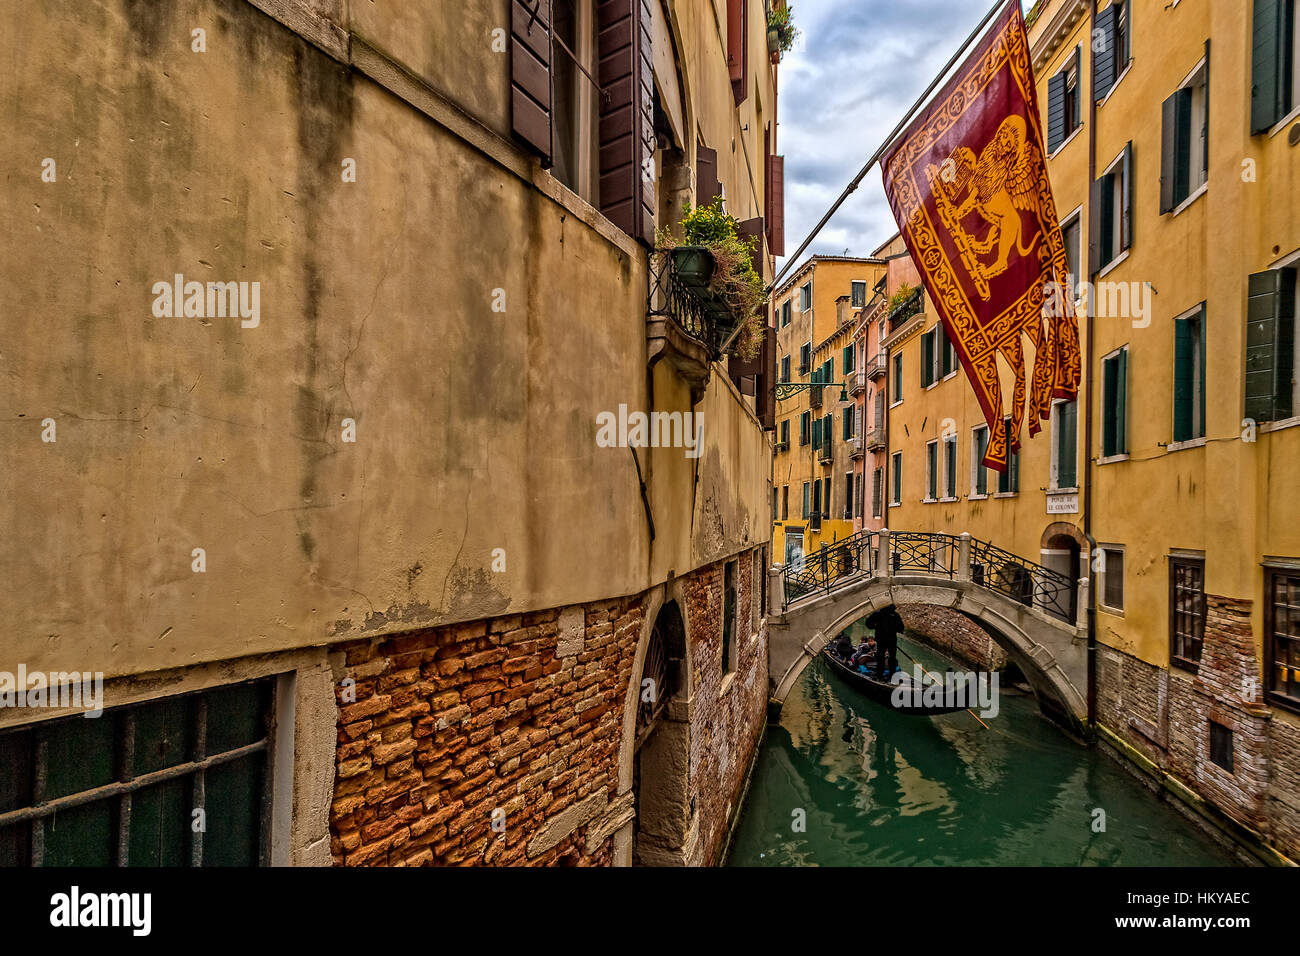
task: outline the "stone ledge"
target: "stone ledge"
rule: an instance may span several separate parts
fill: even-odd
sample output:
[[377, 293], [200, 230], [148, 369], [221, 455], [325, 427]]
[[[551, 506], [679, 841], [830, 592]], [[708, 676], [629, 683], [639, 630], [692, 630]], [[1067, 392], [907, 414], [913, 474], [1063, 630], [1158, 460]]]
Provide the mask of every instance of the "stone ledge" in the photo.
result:
[[551, 849], [573, 833], [576, 829], [589, 821], [603, 810], [607, 801], [606, 791], [601, 790], [571, 805], [564, 810], [547, 819], [527, 845], [526, 852], [527, 857], [532, 859]]

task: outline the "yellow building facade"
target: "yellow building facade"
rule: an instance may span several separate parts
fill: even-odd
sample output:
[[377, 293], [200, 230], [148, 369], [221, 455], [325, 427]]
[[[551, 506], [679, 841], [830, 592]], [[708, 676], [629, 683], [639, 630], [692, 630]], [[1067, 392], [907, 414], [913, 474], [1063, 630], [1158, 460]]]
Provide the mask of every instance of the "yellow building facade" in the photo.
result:
[[[854, 519], [862, 517], [862, 488], [855, 467], [861, 447], [861, 418], [853, 402], [840, 400], [864, 359], [854, 337], [858, 319], [884, 272], [884, 263], [868, 258], [813, 256], [776, 290], [772, 298], [776, 327], [776, 450], [773, 474], [773, 555], [778, 562], [793, 563], [809, 551], [854, 534]], [[829, 383], [826, 387], [784, 391], [782, 384], [805, 384], [817, 381]]]
[[[1295, 327], [1296, 277], [1300, 259], [1300, 33], [1289, 0], [1228, 4], [1189, 0], [1175, 4], [1044, 0], [1030, 13], [1030, 38], [1052, 185], [1075, 281], [1085, 371], [1077, 403], [1058, 402], [1038, 438], [1023, 433], [1019, 458], [1006, 477], [977, 467], [984, 420], [965, 376], [949, 370], [932, 304], [922, 295], [920, 314], [892, 324], [884, 344], [890, 353], [889, 528], [967, 533], [1087, 581], [1077, 600], [1093, 604], [1090, 700], [1102, 736], [1175, 788], [1189, 790], [1208, 813], [1293, 856], [1300, 848], [1300, 805], [1295, 800], [1300, 720], [1300, 394]], [[902, 248], [898, 239], [874, 253], [883, 259]], [[1001, 367], [1005, 395], [1011, 370]]]

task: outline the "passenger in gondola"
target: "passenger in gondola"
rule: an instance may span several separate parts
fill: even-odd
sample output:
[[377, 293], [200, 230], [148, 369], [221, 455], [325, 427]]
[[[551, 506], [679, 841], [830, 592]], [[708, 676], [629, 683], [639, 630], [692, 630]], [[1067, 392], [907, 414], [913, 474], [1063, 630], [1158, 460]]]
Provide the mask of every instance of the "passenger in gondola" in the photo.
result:
[[863, 674], [869, 673], [877, 658], [877, 642], [870, 637], [866, 637], [849, 660], [850, 665]]
[[839, 636], [832, 642], [831, 650], [833, 655], [844, 661], [848, 661], [853, 652], [852, 644], [847, 632], [841, 632]]

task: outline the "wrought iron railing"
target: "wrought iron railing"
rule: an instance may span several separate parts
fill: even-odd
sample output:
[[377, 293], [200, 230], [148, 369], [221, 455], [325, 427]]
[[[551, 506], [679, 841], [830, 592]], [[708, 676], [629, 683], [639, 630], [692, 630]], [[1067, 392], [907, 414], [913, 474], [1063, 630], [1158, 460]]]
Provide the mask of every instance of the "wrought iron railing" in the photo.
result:
[[897, 532], [890, 535], [892, 573], [897, 574], [910, 571], [941, 575], [951, 578], [956, 576], [959, 547], [958, 536], [944, 533], [906, 532]]
[[789, 565], [783, 571], [785, 605], [819, 593], [828, 593], [836, 586], [851, 578], [874, 574], [879, 533], [872, 531], [862, 531], [847, 538], [826, 545], [802, 558], [798, 563]]
[[824, 546], [782, 569], [785, 607], [864, 577], [884, 573], [893, 575], [915, 573], [940, 576], [952, 580], [969, 578], [972, 584], [997, 591], [1026, 606], [1036, 608], [1070, 623], [1074, 621], [1076, 602], [1076, 582], [1063, 573], [1035, 563], [979, 539], [969, 538], [969, 569], [962, 568], [962, 536], [935, 532], [889, 532], [887, 557], [882, 555], [881, 533], [874, 531], [864, 531]]
[[736, 325], [737, 319], [727, 304], [687, 285], [678, 273], [671, 253], [657, 252], [650, 256], [650, 287], [647, 309], [647, 315], [667, 317], [684, 333], [704, 346], [715, 360], [721, 353], [721, 347]]
[[1075, 582], [1065, 574], [1027, 560], [985, 541], [971, 538], [970, 576], [973, 583], [1000, 592], [1022, 604], [1038, 608], [1068, 621], [1074, 618]]

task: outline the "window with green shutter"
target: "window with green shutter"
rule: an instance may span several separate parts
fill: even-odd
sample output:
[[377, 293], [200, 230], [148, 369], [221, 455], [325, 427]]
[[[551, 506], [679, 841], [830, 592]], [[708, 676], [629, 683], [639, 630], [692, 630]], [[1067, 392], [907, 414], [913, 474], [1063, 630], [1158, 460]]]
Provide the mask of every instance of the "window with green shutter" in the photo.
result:
[[1295, 0], [1253, 0], [1252, 30], [1251, 134], [1267, 133], [1298, 105], [1296, 54], [1297, 38], [1297, 5]]
[[1077, 46], [1071, 59], [1064, 68], [1049, 80], [1048, 91], [1048, 153], [1054, 153], [1081, 124], [1081, 113], [1079, 91], [1079, 80], [1081, 73], [1082, 46]]
[[1204, 379], [1205, 357], [1205, 309], [1203, 304], [1198, 312], [1175, 321], [1174, 406], [1174, 442], [1184, 442], [1205, 437], [1205, 383]]
[[1103, 360], [1102, 367], [1103, 382], [1102, 409], [1102, 457], [1110, 457], [1128, 454], [1126, 433], [1127, 377], [1127, 363], [1128, 351], [1126, 347]]
[[855, 370], [855, 346], [851, 344], [842, 350], [842, 364], [845, 376], [847, 376]]
[[1163, 103], [1162, 136], [1161, 214], [1172, 212], [1208, 181], [1208, 50], [1206, 62], [1185, 84]]
[[892, 455], [891, 461], [892, 467], [891, 471], [890, 498], [892, 504], [901, 504], [902, 452], [897, 452]]
[[937, 327], [923, 334], [921, 338], [921, 384], [924, 389], [935, 382], [935, 363]]
[[1245, 416], [1257, 422], [1276, 421], [1294, 416], [1295, 338], [1295, 317], [1297, 274], [1296, 268], [1283, 268], [1249, 276], [1244, 386], [1245, 390]]
[[1077, 412], [1077, 401], [1057, 402], [1054, 408], [1056, 423], [1056, 439], [1055, 448], [1056, 470], [1054, 488], [1077, 488], [1077, 435], [1078, 431]]
[[974, 476], [972, 494], [979, 496], [984, 496], [988, 494], [987, 468], [983, 463], [989, 444], [989, 432], [987, 426], [979, 426], [973, 430], [973, 444], [972, 448]]
[[809, 444], [810, 438], [810, 412], [803, 412], [800, 417], [800, 445], [805, 446]]
[[824, 481], [824, 488], [822, 514], [824, 518], [830, 519], [831, 515], [832, 479], [828, 476]]
[[938, 442], [927, 442], [926, 451], [927, 482], [926, 495], [926, 500], [934, 500], [938, 498]]
[[[998, 493], [1003, 494], [1019, 493], [1019, 452], [1008, 452], [1006, 467], [1005, 471], [999, 473], [998, 484]], [[1010, 419], [1004, 419], [1004, 426], [1009, 448], [1013, 437]]]
[[[99, 718], [70, 717], [21, 726], [0, 734], [0, 866], [266, 866], [270, 851], [271, 759], [275, 677], [105, 710]], [[196, 831], [192, 824], [201, 808], [206, 828]]]
[[842, 438], [846, 441], [853, 437], [855, 407], [851, 406], [844, 409], [842, 413]]
[[893, 375], [892, 373], [893, 399], [894, 403], [903, 401], [903, 382], [902, 378], [903, 368], [903, 357], [901, 351], [893, 355]]
[[803, 482], [802, 509], [802, 517], [807, 520], [810, 516], [810, 486], [809, 482]]

